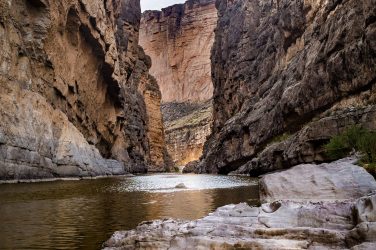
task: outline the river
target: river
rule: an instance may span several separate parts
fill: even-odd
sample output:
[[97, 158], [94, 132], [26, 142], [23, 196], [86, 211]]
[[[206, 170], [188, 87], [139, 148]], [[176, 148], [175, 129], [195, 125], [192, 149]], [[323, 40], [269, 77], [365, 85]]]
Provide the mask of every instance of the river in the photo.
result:
[[[0, 249], [99, 249], [102, 243], [110, 237], [114, 231], [119, 230], [133, 229], [142, 221], [166, 218], [187, 219], [199, 219], [221, 206], [232, 203], [246, 202], [252, 205], [258, 204], [258, 190], [257, 179], [245, 177], [204, 175], [157, 174], [131, 177], [119, 177], [91, 180], [45, 182], [41, 183], [7, 184], [0, 185]], [[187, 188], [174, 188], [182, 182]]]

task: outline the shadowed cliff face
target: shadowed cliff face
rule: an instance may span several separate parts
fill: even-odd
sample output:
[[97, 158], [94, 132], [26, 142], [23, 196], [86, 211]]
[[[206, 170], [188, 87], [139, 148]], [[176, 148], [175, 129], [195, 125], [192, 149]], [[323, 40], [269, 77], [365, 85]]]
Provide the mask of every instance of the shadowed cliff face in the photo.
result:
[[[216, 4], [219, 11], [219, 19], [212, 56], [212, 71], [214, 83], [214, 118], [213, 133], [205, 146], [204, 155], [197, 171], [208, 172], [228, 173], [241, 167], [243, 172], [256, 175], [261, 173], [291, 166], [299, 163], [326, 160], [321, 146], [333, 136], [351, 124], [360, 124], [371, 129], [376, 129], [375, 112], [376, 46], [375, 42], [376, 30], [375, 16], [376, 10], [376, 1], [372, 0], [359, 2], [354, 0], [337, 1], [309, 0], [290, 1], [286, 0], [274, 1], [236, 1], [218, 0]], [[288, 139], [278, 143], [278, 140], [283, 134], [287, 135]]]
[[[28, 0], [10, 1], [1, 0], [0, 29], [0, 44], [3, 49], [0, 53], [0, 96], [1, 100], [0, 115], [0, 178], [12, 179], [25, 178], [40, 178], [62, 176], [88, 176], [128, 172], [145, 172], [148, 165], [154, 164], [151, 154], [148, 134], [151, 129], [144, 96], [139, 90], [140, 80], [149, 78], [150, 58], [146, 57], [138, 44], [139, 25], [141, 14], [138, 0], [110, 1], [94, 1], [80, 0], [70, 1]], [[110, 158], [118, 161], [103, 159]]]
[[168, 7], [160, 11], [146, 11], [142, 16], [140, 32], [140, 43], [152, 60], [151, 74], [156, 78], [161, 89], [163, 102], [207, 101], [212, 97], [213, 89], [211, 78], [210, 61], [210, 53], [214, 40], [214, 29], [216, 25], [217, 17], [217, 12], [214, 4], [215, 0], [190, 0], [183, 4], [179, 4]]

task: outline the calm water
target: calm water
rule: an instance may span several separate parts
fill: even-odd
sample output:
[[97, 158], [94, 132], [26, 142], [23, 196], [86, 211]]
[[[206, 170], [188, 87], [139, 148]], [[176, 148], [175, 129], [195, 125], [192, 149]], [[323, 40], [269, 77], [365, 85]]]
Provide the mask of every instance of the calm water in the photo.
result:
[[[0, 185], [0, 249], [98, 249], [104, 241], [108, 239], [115, 230], [134, 229], [141, 221], [164, 218], [197, 219], [204, 216], [218, 207], [231, 203], [247, 202], [251, 204], [258, 204], [258, 189], [256, 180], [245, 177], [198, 175], [169, 175], [156, 175], [76, 181], [64, 181], [44, 183], [24, 184], [12, 184]], [[173, 187], [183, 182], [188, 189], [177, 189]]]

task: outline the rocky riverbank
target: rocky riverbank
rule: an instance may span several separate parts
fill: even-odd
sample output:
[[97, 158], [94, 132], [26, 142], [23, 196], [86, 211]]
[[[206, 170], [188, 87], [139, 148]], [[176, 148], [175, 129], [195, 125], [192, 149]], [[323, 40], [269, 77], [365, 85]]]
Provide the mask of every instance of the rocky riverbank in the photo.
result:
[[[300, 165], [288, 170], [263, 176], [260, 181], [261, 199], [266, 202], [259, 207], [251, 207], [244, 203], [236, 205], [228, 205], [218, 209], [204, 218], [194, 221], [185, 221], [169, 219], [141, 223], [135, 230], [116, 232], [103, 246], [108, 249], [256, 249], [376, 249], [376, 183], [373, 177], [363, 169], [353, 164], [355, 159], [345, 159], [330, 164], [314, 165]], [[294, 179], [287, 179], [291, 174]]]

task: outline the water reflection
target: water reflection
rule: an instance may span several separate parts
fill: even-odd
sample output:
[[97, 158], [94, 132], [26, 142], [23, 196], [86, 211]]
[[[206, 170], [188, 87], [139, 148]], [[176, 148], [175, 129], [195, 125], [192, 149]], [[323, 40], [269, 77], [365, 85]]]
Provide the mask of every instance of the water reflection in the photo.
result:
[[[204, 176], [157, 175], [153, 176], [142, 176], [131, 178], [116, 178], [87, 181], [78, 181], [26, 184], [8, 185], [0, 185], [0, 249], [97, 249], [115, 230], [131, 229], [143, 221], [169, 217], [183, 219], [196, 219], [204, 216], [218, 207], [227, 204], [247, 201], [251, 202], [257, 202], [258, 190], [254, 180], [247, 178], [216, 176]], [[174, 189], [177, 183], [184, 183], [189, 190]], [[205, 189], [211, 186], [215, 189]]]

